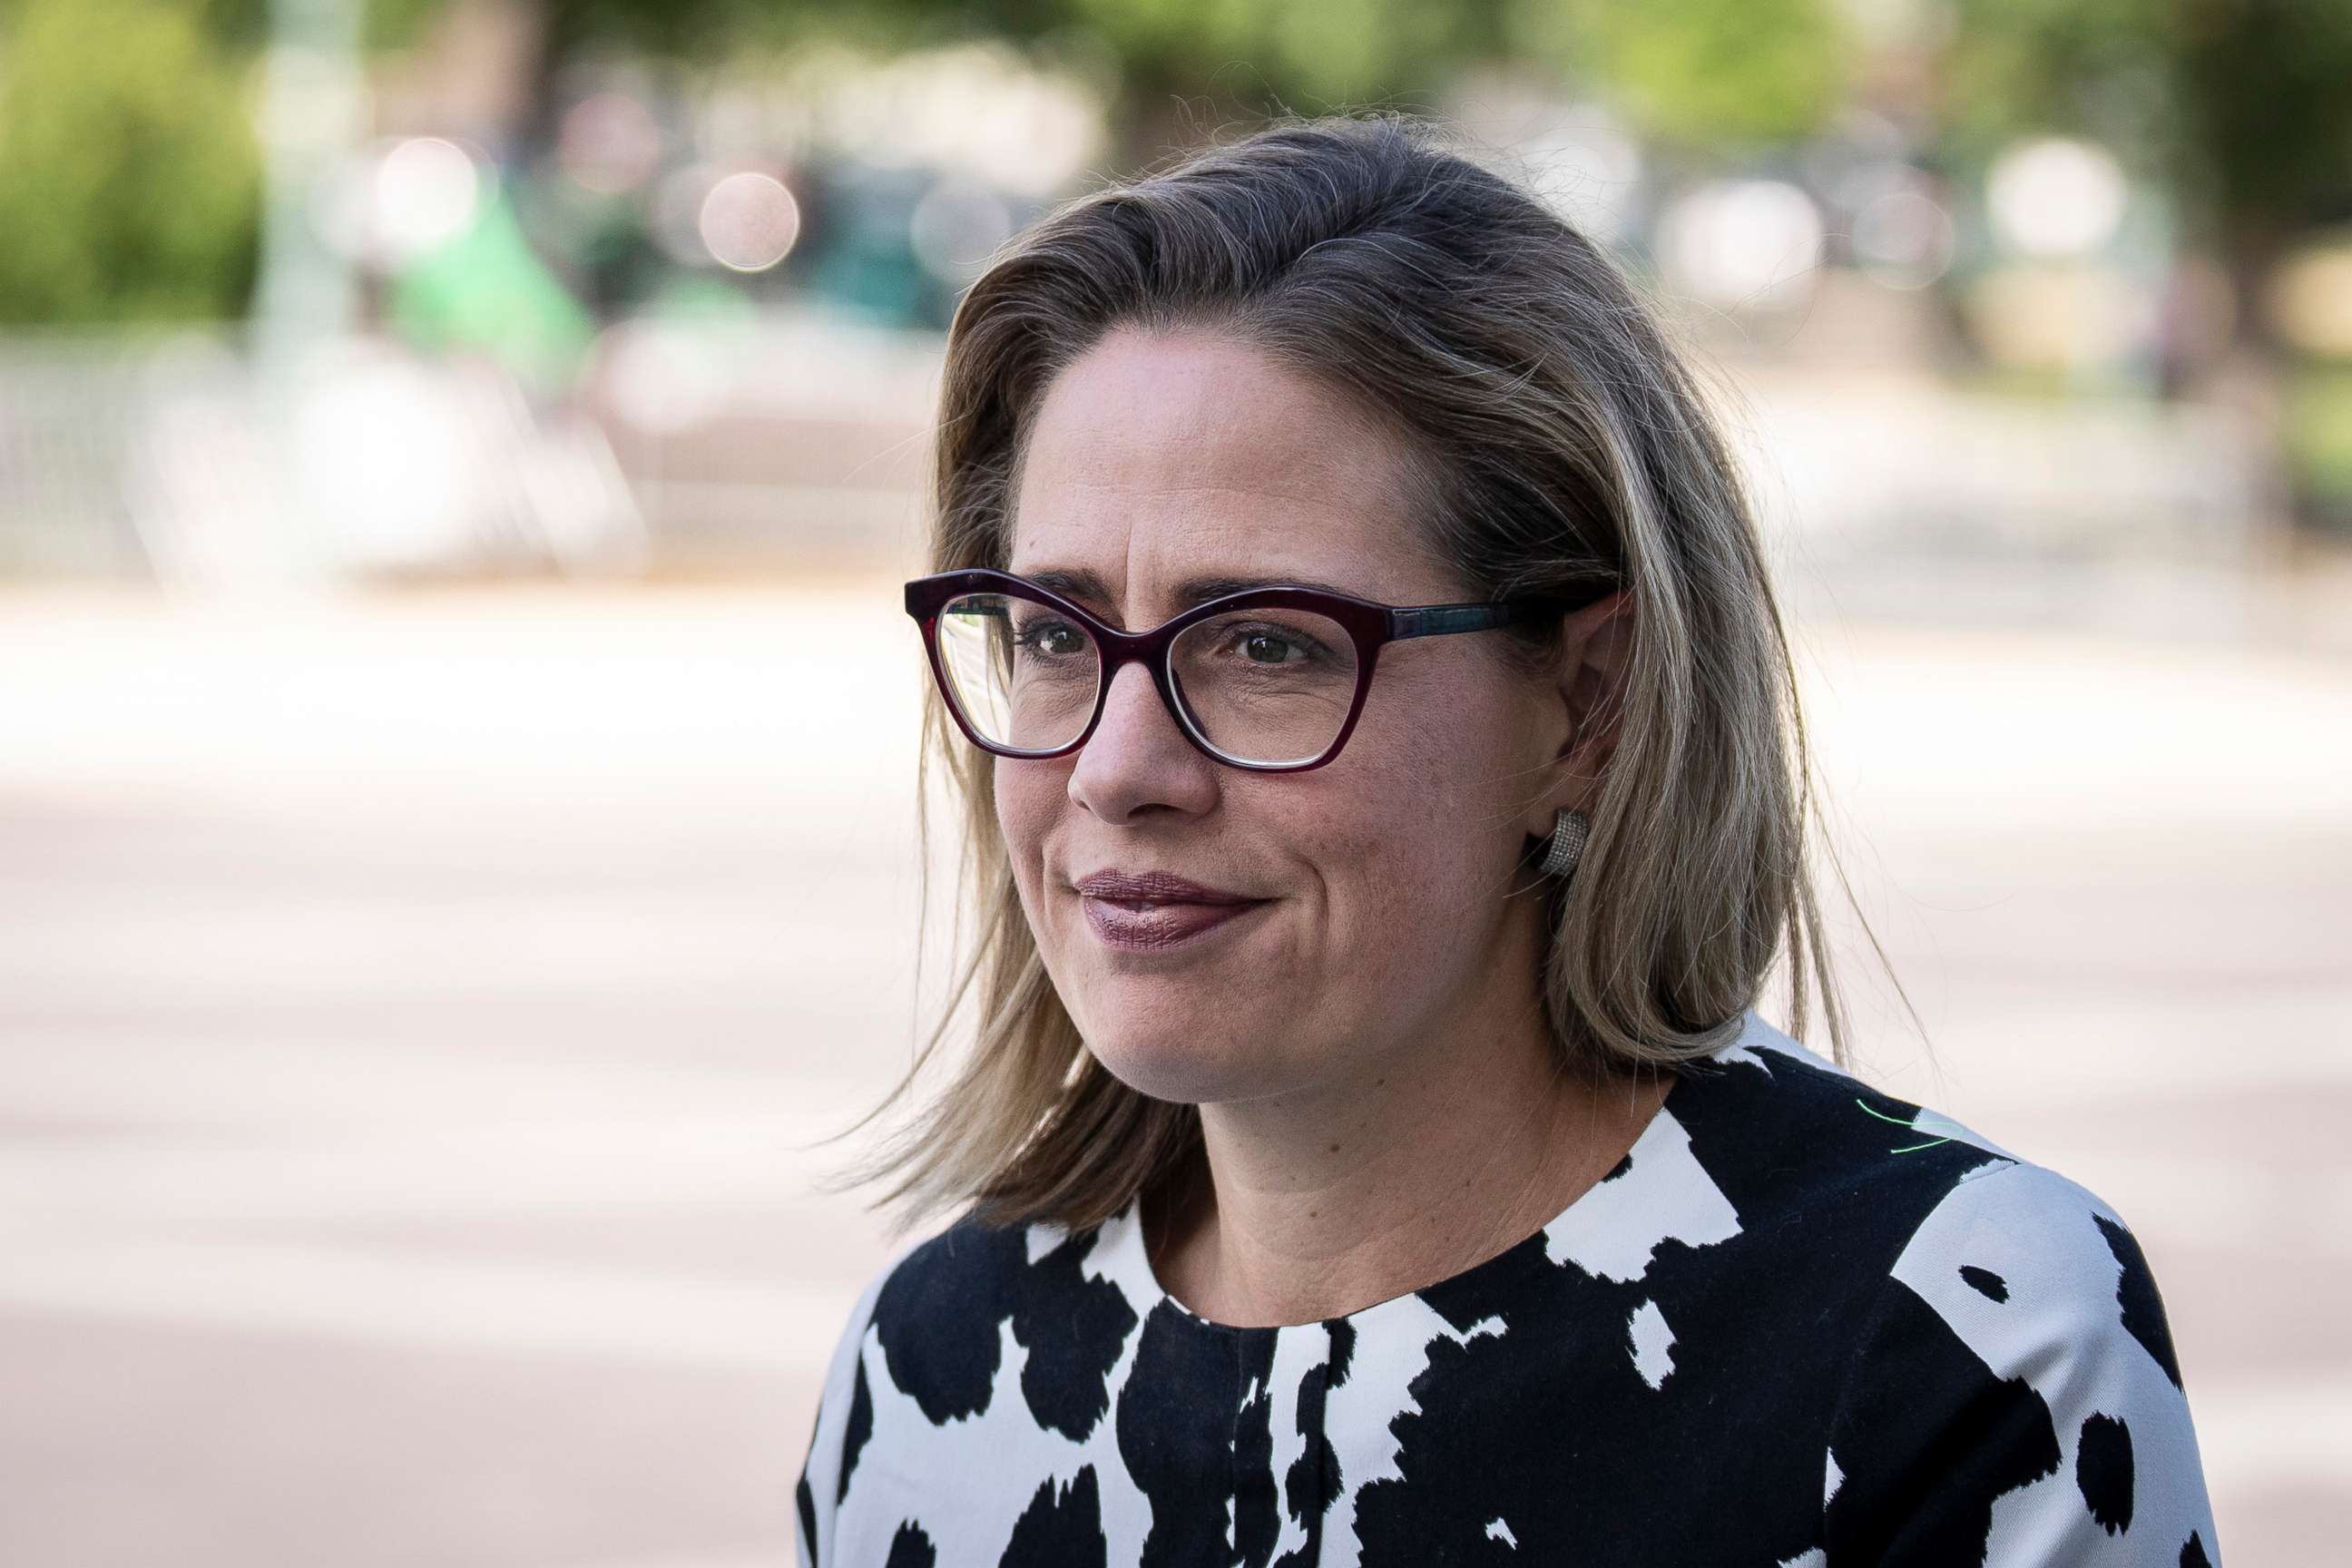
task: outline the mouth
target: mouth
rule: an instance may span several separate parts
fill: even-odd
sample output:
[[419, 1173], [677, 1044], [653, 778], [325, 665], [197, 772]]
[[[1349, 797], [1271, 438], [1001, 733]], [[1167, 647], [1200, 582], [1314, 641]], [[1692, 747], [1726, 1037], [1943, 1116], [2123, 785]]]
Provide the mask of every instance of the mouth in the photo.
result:
[[1107, 947], [1129, 952], [1160, 952], [1198, 943], [1213, 933], [1230, 931], [1275, 900], [1255, 900], [1208, 903], [1162, 900], [1123, 900], [1082, 895], [1081, 900], [1089, 928]]

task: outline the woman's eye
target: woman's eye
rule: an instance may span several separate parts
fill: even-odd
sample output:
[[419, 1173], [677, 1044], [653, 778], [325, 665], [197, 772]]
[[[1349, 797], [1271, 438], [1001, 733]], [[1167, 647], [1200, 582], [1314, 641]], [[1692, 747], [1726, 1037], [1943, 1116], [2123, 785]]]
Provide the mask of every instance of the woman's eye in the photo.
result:
[[1261, 626], [1234, 629], [1227, 645], [1229, 651], [1236, 651], [1246, 663], [1261, 667], [1297, 666], [1315, 662], [1324, 655], [1323, 647], [1312, 638], [1285, 628]]
[[1265, 633], [1246, 634], [1242, 643], [1252, 662], [1272, 664], [1286, 662], [1286, 653], [1296, 647], [1287, 639]]
[[1028, 650], [1061, 658], [1082, 650], [1084, 638], [1064, 621], [1034, 622], [1022, 628], [1016, 637], [1017, 646]]

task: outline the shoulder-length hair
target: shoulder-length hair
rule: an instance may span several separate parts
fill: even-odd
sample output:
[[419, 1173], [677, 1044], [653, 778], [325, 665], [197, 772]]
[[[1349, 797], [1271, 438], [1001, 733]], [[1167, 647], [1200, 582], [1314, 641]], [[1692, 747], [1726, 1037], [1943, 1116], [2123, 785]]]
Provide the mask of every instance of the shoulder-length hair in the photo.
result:
[[[1214, 331], [1315, 380], [1402, 442], [1421, 535], [1473, 593], [1496, 598], [1608, 584], [1628, 589], [1634, 613], [1615, 745], [1573, 880], [1549, 879], [1544, 1000], [1564, 1069], [1678, 1064], [1721, 1047], [1759, 996], [1786, 938], [1790, 1034], [1806, 1032], [1811, 970], [1841, 1065], [1849, 1035], [1805, 858], [1811, 773], [1789, 643], [1738, 474], [1683, 360], [1616, 267], [1555, 210], [1418, 117], [1387, 112], [1277, 121], [1064, 205], [1004, 247], [961, 300], [948, 336], [936, 448], [929, 570], [1007, 566], [1020, 466], [1047, 384], [1114, 329]], [[942, 764], [962, 805], [957, 932], [974, 916], [940, 1018], [897, 1085], [843, 1137], [911, 1093], [964, 1003], [977, 998], [975, 1041], [951, 1079], [835, 1186], [892, 1179], [874, 1205], [908, 1200], [902, 1222], [963, 1202], [984, 1223], [1099, 1224], [1197, 1153], [1198, 1109], [1145, 1097], [1092, 1057], [1051, 983], [1022, 906], [995, 813], [992, 757], [965, 743], [927, 685], [920, 798]], [[1553, 623], [1501, 636], [1534, 668], [1558, 651]]]

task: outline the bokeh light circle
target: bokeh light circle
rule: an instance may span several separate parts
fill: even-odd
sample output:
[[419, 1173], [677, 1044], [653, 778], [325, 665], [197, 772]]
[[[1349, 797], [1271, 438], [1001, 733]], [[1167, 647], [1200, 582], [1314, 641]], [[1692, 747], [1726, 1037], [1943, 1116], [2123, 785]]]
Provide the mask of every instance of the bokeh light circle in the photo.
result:
[[1988, 174], [1985, 198], [1995, 227], [2011, 247], [2031, 257], [2057, 258], [2087, 256], [2104, 247], [2120, 228], [2129, 195], [2125, 174], [2111, 153], [2090, 143], [2060, 138], [2046, 138], [2023, 143], [2000, 155]]
[[437, 137], [416, 137], [402, 141], [389, 150], [377, 165], [373, 184], [373, 228], [381, 247], [397, 260], [413, 258], [432, 251], [464, 232], [472, 222], [483, 184], [473, 158], [455, 142]]
[[700, 205], [696, 229], [711, 257], [723, 265], [738, 271], [755, 272], [772, 268], [791, 251], [802, 229], [800, 207], [787, 187], [772, 174], [743, 170], [722, 177], [710, 187]]

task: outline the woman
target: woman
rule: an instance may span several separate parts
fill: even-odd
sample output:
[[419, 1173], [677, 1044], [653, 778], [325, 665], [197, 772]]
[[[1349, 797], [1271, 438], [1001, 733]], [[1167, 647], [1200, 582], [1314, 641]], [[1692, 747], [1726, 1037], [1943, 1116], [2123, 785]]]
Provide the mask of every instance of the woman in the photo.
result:
[[[2210, 1563], [2217, 1547], [2159, 1294], [2129, 1230], [2090, 1191], [1852, 1077], [1801, 847], [1807, 772], [1785, 639], [1734, 469], [1683, 368], [1611, 264], [1547, 207], [1400, 116], [1285, 122], [1061, 209], [1001, 256], [960, 306], [948, 347], [932, 573], [906, 590], [936, 679], [928, 730], [961, 785], [982, 926], [956, 999], [979, 987], [979, 1043], [959, 1075], [866, 1171], [924, 1210], [966, 1205], [944, 1232], [902, 1250], [857, 1303], [833, 1358], [798, 1495], [803, 1563], [831, 1568], [916, 1564]], [[1825, 1059], [1751, 1010], [1786, 935], [1794, 1032], [1814, 973], [1833, 1037]]]

